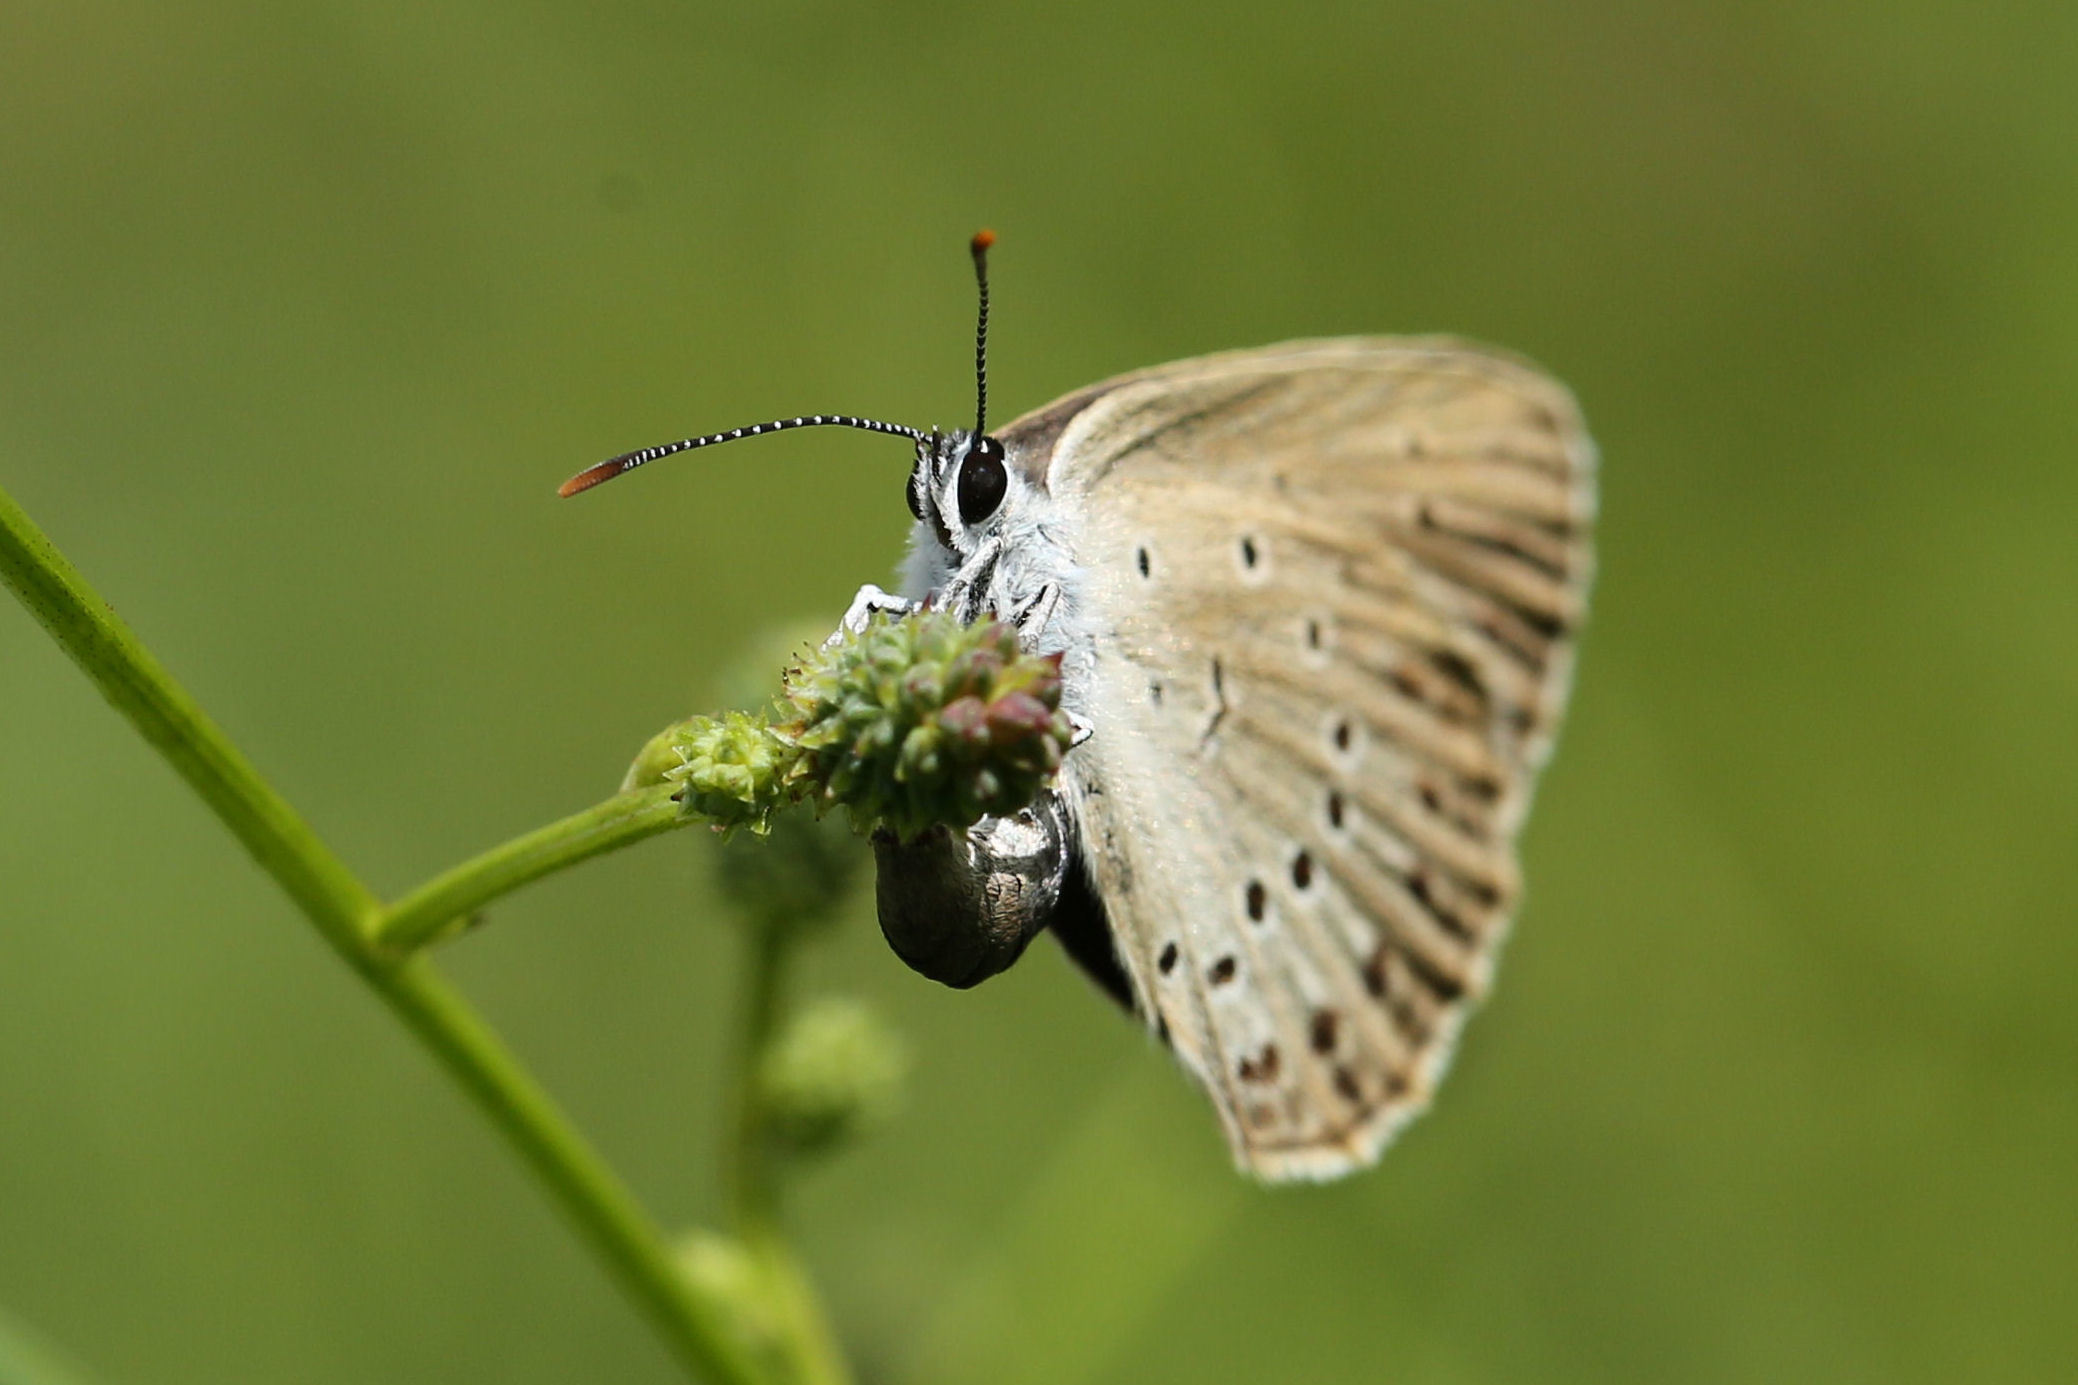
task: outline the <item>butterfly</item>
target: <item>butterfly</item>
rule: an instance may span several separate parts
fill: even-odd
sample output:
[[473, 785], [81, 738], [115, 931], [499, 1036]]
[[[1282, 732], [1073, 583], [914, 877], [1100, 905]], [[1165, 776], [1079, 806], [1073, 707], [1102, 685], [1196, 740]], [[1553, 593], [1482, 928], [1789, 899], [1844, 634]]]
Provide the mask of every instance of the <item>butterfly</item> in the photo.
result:
[[1022, 813], [908, 841], [876, 837], [878, 914], [890, 944], [913, 968], [967, 987], [1005, 968], [1049, 928], [1096, 981], [1133, 1010], [1210, 1098], [1239, 1168], [1268, 1182], [1330, 1179], [1368, 1165], [1433, 1095], [1468, 1010], [1483, 996], [1522, 889], [1515, 843], [1562, 716], [1592, 568], [1595, 452], [1569, 393], [1519, 358], [1450, 338], [1357, 337], [1305, 340], [1196, 358], [1123, 375], [1073, 393], [992, 432], [986, 427], [987, 231], [972, 243], [979, 295], [976, 427], [939, 433], [835, 414], [797, 417], [624, 454], [571, 479], [567, 495], [677, 451], [788, 428], [834, 424], [905, 436], [916, 446], [906, 497], [915, 522], [900, 595], [863, 587], [846, 623], [925, 605], [1014, 624], [1029, 650], [1061, 656], [1064, 706], [1078, 730], [1054, 789]]

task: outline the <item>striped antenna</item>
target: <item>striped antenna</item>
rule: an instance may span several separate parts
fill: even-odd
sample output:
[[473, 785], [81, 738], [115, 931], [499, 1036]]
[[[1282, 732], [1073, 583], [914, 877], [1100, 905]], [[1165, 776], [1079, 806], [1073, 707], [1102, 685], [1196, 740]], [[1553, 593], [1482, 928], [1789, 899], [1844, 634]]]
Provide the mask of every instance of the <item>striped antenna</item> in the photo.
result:
[[852, 416], [819, 414], [778, 420], [650, 447], [611, 458], [586, 469], [562, 484], [557, 493], [563, 498], [571, 497], [652, 461], [673, 454], [762, 434], [812, 426], [841, 426], [906, 437], [919, 443], [925, 439], [923, 432], [913, 428]]
[[976, 337], [977, 418], [974, 436], [978, 439], [985, 435], [987, 385], [986, 380], [986, 345], [989, 305], [989, 294], [986, 265], [986, 254], [997, 238], [992, 230], [984, 229], [977, 232], [970, 241], [970, 251], [974, 264], [979, 297], [979, 306]]

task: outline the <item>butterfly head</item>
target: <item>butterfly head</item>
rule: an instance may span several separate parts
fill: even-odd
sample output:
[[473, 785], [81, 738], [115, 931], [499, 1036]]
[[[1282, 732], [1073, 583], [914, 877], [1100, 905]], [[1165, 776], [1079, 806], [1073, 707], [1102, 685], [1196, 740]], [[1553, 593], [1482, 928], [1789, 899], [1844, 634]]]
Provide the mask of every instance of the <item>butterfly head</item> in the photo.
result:
[[908, 480], [906, 497], [911, 513], [945, 551], [949, 560], [970, 557], [1019, 505], [1026, 482], [1013, 468], [1003, 443], [992, 435], [955, 429], [948, 433], [933, 432], [917, 441], [915, 462]]

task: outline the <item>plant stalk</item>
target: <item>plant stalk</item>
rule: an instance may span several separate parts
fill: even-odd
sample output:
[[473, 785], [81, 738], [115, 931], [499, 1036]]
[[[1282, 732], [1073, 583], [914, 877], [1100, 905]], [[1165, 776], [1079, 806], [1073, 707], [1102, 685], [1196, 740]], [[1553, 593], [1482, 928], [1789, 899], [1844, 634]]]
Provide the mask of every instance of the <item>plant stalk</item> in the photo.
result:
[[785, 1240], [780, 1223], [777, 1153], [770, 1136], [762, 1079], [763, 1065], [784, 1018], [787, 969], [796, 935], [780, 919], [749, 919], [749, 962], [742, 1002], [726, 1168], [730, 1214], [736, 1238], [757, 1266], [758, 1279], [778, 1327], [787, 1370], [796, 1385], [850, 1385], [851, 1374], [810, 1281]]
[[735, 1073], [726, 1174], [729, 1210], [736, 1233], [747, 1242], [773, 1226], [778, 1215], [773, 1163], [761, 1090], [761, 1068], [779, 1023], [788, 944], [783, 928], [758, 920], [749, 929], [750, 958], [742, 997], [740, 1027], [736, 1040]]
[[[259, 774], [4, 490], [0, 490], [0, 577], [104, 695], [171, 764], [311, 920], [340, 957], [364, 978], [457, 1080], [532, 1171], [690, 1372], [735, 1385], [763, 1385], [764, 1376], [727, 1328], [728, 1306], [703, 1295], [678, 1269], [657, 1230], [616, 1177], [492, 1031], [421, 959], [398, 964], [376, 944], [385, 915], [375, 897]], [[406, 897], [405, 922], [437, 932], [446, 919], [541, 874], [661, 828], [653, 804], [612, 802], [487, 854]]]
[[371, 960], [365, 945], [380, 907], [375, 897], [329, 849], [176, 682], [4, 490], [0, 488], [0, 581], [10, 588], [109, 701], [177, 771], [348, 962], [366, 975]]
[[398, 899], [380, 916], [374, 940], [383, 951], [402, 956], [441, 940], [465, 926], [473, 912], [493, 900], [539, 878], [680, 826], [684, 821], [671, 784], [622, 793], [595, 806], [493, 848], [445, 872]]
[[743, 1350], [728, 1323], [727, 1305], [705, 1297], [679, 1268], [669, 1247], [623, 1184], [472, 1008], [421, 958], [384, 973], [379, 989], [394, 1012], [440, 1060], [534, 1173], [683, 1364], [695, 1374], [746, 1385], [763, 1380], [763, 1372]]

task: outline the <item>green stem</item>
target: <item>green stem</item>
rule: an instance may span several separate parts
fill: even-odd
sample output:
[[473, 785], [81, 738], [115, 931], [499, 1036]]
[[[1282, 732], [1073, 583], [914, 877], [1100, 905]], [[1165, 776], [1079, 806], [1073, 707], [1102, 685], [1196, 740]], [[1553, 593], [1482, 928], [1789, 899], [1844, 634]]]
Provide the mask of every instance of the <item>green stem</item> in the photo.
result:
[[593, 807], [494, 848], [439, 875], [393, 903], [379, 920], [374, 940], [381, 949], [396, 954], [409, 953], [443, 938], [484, 904], [548, 874], [680, 826], [685, 820], [675, 799], [676, 786], [664, 785], [620, 794]]
[[808, 1276], [775, 1226], [750, 1235], [743, 1244], [758, 1266], [786, 1347], [788, 1368], [796, 1385], [853, 1385], [851, 1372]]
[[0, 1308], [0, 1385], [87, 1385], [89, 1375], [58, 1348]]
[[731, 1382], [757, 1382], [763, 1377], [727, 1321], [728, 1307], [700, 1293], [678, 1267], [670, 1249], [622, 1183], [503, 1044], [422, 958], [384, 974], [383, 998], [447, 1068], [530, 1167], [678, 1357], [690, 1370]]
[[757, 919], [749, 930], [751, 954], [743, 997], [735, 1066], [736, 1084], [732, 1097], [731, 1142], [726, 1170], [730, 1212], [737, 1234], [747, 1242], [774, 1226], [777, 1214], [772, 1161], [761, 1094], [761, 1069], [779, 1020], [781, 992], [788, 949], [784, 926]]
[[[617, 1280], [639, 1304], [689, 1371], [739, 1385], [761, 1385], [763, 1375], [726, 1327], [727, 1306], [703, 1295], [676, 1269], [663, 1240], [610, 1170], [483, 1022], [423, 961], [395, 964], [374, 945], [379, 908], [372, 893], [340, 862], [188, 696], [7, 494], [0, 489], [0, 576], [115, 707], [154, 745], [310, 918], [339, 955], [370, 984], [462, 1085], [545, 1186]], [[509, 888], [542, 872], [520, 862], [567, 863], [591, 852], [563, 853], [524, 838], [516, 850], [500, 849], [479, 860], [506, 863], [479, 873]], [[461, 888], [451, 873], [418, 893], [479, 902], [491, 894]]]
[[375, 897], [335, 856], [180, 687], [4, 490], [0, 490], [0, 577], [109, 700], [169, 762], [346, 959], [365, 973], [370, 959], [364, 945], [379, 908]]
[[789, 1377], [799, 1385], [850, 1385], [851, 1373], [810, 1281], [786, 1243], [779, 1222], [776, 1152], [769, 1135], [761, 1078], [764, 1061], [783, 1017], [786, 973], [794, 937], [782, 919], [756, 919], [749, 932], [751, 952], [737, 1044], [736, 1077], [727, 1168], [730, 1211], [737, 1238], [756, 1265], [761, 1286], [774, 1320]]

